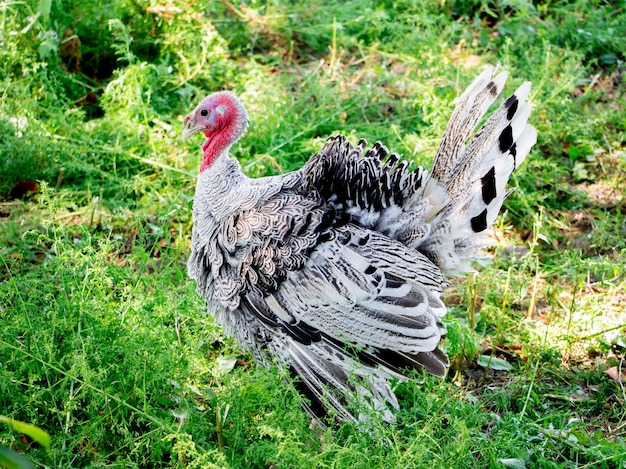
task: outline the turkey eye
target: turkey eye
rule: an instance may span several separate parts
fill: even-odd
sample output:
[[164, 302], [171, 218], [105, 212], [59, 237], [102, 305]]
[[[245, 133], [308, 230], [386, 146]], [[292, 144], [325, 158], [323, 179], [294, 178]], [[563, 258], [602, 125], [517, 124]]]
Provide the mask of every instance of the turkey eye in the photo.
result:
[[208, 111], [205, 109], [204, 109], [200, 111], [201, 116], [206, 116], [208, 115]]

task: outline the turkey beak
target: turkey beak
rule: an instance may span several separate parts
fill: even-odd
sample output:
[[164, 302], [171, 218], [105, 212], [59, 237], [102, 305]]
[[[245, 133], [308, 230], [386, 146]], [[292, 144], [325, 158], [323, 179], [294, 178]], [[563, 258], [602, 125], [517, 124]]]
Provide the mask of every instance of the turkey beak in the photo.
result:
[[193, 113], [186, 115], [184, 122], [184, 128], [182, 134], [182, 140], [184, 141], [193, 135], [203, 130], [202, 126], [198, 124], [194, 118]]

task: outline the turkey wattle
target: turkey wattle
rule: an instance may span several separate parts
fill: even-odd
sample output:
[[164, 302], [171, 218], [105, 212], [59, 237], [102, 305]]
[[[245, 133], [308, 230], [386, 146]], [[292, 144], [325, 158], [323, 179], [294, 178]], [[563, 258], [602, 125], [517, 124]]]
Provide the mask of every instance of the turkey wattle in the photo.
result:
[[364, 140], [354, 147], [343, 135], [329, 138], [323, 148], [298, 171], [279, 176], [251, 179], [242, 173], [239, 163], [228, 156], [229, 149], [247, 129], [247, 111], [232, 93], [220, 92], [208, 95], [184, 121], [183, 140], [200, 131], [207, 136], [194, 199], [192, 249], [187, 270], [218, 322], [259, 362], [266, 366], [279, 362], [297, 377], [296, 385], [310, 400], [307, 410], [316, 418], [333, 408], [338, 419], [359, 421], [359, 403], [381, 410], [384, 420], [393, 419], [389, 408], [399, 406], [387, 380], [393, 377], [404, 378], [408, 369], [417, 368], [444, 377], [449, 360], [437, 346], [446, 331], [441, 319], [447, 310], [439, 295], [447, 284], [446, 275], [471, 270], [467, 264], [486, 243], [485, 233], [495, 220], [507, 192], [505, 186], [512, 171], [522, 163], [536, 139], [536, 130], [527, 123], [531, 107], [526, 101], [531, 83], [525, 83], [493, 113], [476, 134], [472, 131], [503, 88], [507, 75], [488, 67], [459, 98], [440, 145], [430, 174], [421, 168], [409, 172], [409, 165], [378, 142], [368, 151]]

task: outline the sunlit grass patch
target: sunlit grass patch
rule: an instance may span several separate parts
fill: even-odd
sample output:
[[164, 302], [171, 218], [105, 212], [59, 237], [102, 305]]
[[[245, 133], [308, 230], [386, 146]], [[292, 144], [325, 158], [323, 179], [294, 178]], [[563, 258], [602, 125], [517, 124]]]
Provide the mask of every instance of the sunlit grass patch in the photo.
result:
[[[5, 4], [0, 17], [0, 284], [0, 414], [41, 427], [53, 437], [50, 453], [7, 427], [0, 427], [0, 441], [45, 467], [381, 467], [626, 467], [624, 384], [618, 380], [626, 346], [624, 198], [626, 133], [624, 80], [625, 12], [609, 2], [366, 2], [208, 2], [202, 5], [174, 2], [27, 2]], [[280, 173], [300, 167], [332, 133], [345, 133], [353, 140], [381, 141], [417, 164], [429, 167], [456, 98], [488, 62], [511, 72], [506, 94], [526, 80], [533, 81], [531, 122], [539, 131], [538, 145], [514, 177], [488, 258], [477, 274], [456, 280], [444, 295], [450, 309], [445, 347], [451, 355], [452, 369], [446, 381], [416, 374], [411, 382], [396, 384], [400, 405], [395, 426], [373, 421], [366, 428], [347, 424], [312, 428], [294, 387], [280, 370], [262, 370], [214, 325], [185, 270], [191, 230], [191, 203], [200, 156], [199, 141], [180, 143], [181, 120], [202, 96], [221, 88], [238, 92], [251, 114], [250, 130], [233, 152], [252, 177]]]

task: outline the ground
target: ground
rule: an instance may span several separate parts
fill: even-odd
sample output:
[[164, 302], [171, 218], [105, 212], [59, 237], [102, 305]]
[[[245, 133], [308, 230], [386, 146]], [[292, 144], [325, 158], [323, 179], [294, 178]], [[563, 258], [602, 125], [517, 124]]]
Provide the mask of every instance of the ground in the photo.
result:
[[[0, 141], [0, 415], [33, 424], [51, 434], [50, 451], [7, 424], [0, 426], [0, 448], [10, 448], [42, 467], [280, 468], [565, 467], [626, 468], [626, 394], [622, 369], [626, 340], [626, 202], [626, 86], [625, 82], [626, 14], [622, 2], [440, 1], [219, 1], [53, 1], [6, 3], [1, 10]], [[184, 268], [190, 245], [192, 197], [200, 158], [199, 141], [181, 142], [182, 119], [207, 92], [227, 88], [240, 95], [251, 115], [250, 131], [232, 151], [251, 177], [295, 170], [334, 133], [381, 142], [418, 164], [429, 168], [454, 100], [487, 63], [509, 71], [508, 93], [527, 80], [533, 81], [531, 122], [538, 129], [538, 143], [511, 182], [512, 192], [494, 229], [494, 243], [474, 274], [455, 280], [446, 293], [448, 334], [444, 343], [453, 363], [445, 381], [415, 373], [411, 381], [395, 385], [400, 404], [394, 426], [372, 419], [365, 429], [348, 424], [313, 427], [292, 384], [279, 369], [262, 370], [214, 325]]]

